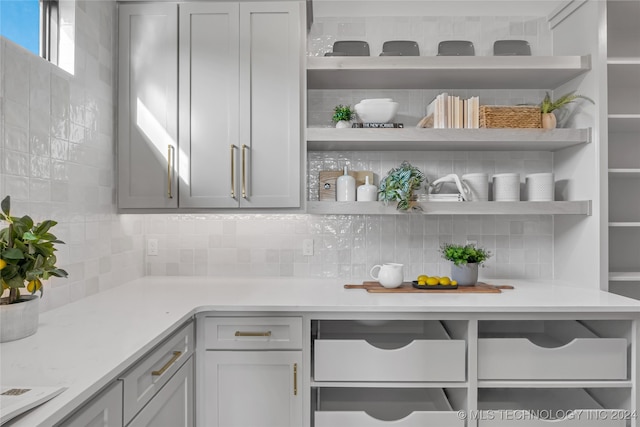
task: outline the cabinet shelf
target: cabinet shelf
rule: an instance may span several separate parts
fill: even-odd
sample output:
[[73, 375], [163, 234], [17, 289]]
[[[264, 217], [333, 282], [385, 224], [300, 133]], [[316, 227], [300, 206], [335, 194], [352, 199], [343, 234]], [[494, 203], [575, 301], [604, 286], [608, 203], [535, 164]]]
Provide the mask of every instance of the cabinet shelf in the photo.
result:
[[607, 64], [612, 65], [640, 65], [640, 57], [609, 57], [607, 60]]
[[381, 202], [342, 202], [320, 201], [307, 201], [307, 213], [311, 214], [338, 215], [406, 215], [415, 214], [438, 215], [569, 215], [591, 215], [591, 201], [565, 201], [543, 202], [529, 202], [525, 201], [517, 202], [434, 202], [418, 203], [423, 211], [415, 210], [408, 212], [397, 211], [395, 203], [385, 204]]
[[619, 222], [611, 222], [609, 223], [609, 227], [630, 227], [632, 228], [636, 227], [640, 227], [640, 222], [623, 222], [617, 221]]
[[610, 133], [614, 132], [629, 133], [633, 133], [640, 132], [640, 114], [609, 114], [608, 119], [609, 129]]
[[460, 151], [464, 150], [553, 151], [590, 142], [590, 129], [555, 129], [551, 130], [533, 129], [429, 129], [412, 127], [396, 129], [363, 129], [307, 128], [307, 147], [309, 151], [401, 151], [446, 150]]
[[453, 88], [484, 89], [554, 89], [591, 69], [591, 55], [579, 56], [487, 56], [459, 57], [454, 56], [410, 57], [307, 57], [307, 75], [308, 89], [434, 89]]
[[596, 381], [570, 381], [566, 380], [556, 381], [547, 380], [543, 381], [533, 381], [511, 380], [507, 381], [487, 380], [482, 380], [478, 381], [478, 388], [632, 388], [632, 382], [628, 380]]
[[638, 272], [609, 272], [609, 280], [612, 281], [618, 281], [622, 282], [629, 281], [640, 281], [640, 271], [636, 271]]
[[621, 177], [640, 178], [640, 168], [610, 168], [609, 170], [609, 174]]

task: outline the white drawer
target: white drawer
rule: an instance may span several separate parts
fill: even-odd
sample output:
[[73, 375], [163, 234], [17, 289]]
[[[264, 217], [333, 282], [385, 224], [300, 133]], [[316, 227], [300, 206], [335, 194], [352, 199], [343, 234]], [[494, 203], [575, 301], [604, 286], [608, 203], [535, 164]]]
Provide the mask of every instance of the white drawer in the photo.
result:
[[124, 391], [124, 417], [125, 425], [140, 411], [191, 356], [195, 348], [195, 343], [193, 321], [185, 326], [164, 341], [160, 345], [143, 357], [144, 358], [119, 378], [123, 381]]
[[361, 427], [422, 427], [427, 426], [450, 427], [464, 427], [464, 422], [451, 407], [442, 390], [438, 389], [369, 389], [347, 388], [345, 389], [323, 389], [319, 391], [320, 400], [319, 407], [314, 411], [315, 427], [334, 427], [338, 426]]
[[502, 334], [494, 332], [481, 333], [478, 344], [478, 378], [485, 380], [627, 380], [627, 340], [619, 338], [599, 338], [577, 322], [546, 322], [540, 332], [527, 332], [516, 334], [512, 332]]
[[466, 377], [466, 343], [462, 340], [451, 340], [441, 324], [437, 321], [423, 322], [425, 329], [414, 336], [422, 338], [411, 339], [411, 335], [404, 338], [409, 338], [408, 343], [391, 342], [396, 335], [384, 335], [376, 336], [364, 334], [362, 339], [315, 339], [314, 344], [314, 381], [464, 381]]
[[519, 389], [485, 389], [479, 391], [478, 406], [480, 413], [478, 427], [624, 427], [626, 423], [624, 416], [625, 411], [614, 409], [603, 409], [584, 389], [533, 389], [529, 390]]
[[206, 350], [217, 349], [245, 349], [249, 350], [280, 349], [302, 349], [302, 319], [298, 317], [205, 317], [204, 322], [204, 345]]

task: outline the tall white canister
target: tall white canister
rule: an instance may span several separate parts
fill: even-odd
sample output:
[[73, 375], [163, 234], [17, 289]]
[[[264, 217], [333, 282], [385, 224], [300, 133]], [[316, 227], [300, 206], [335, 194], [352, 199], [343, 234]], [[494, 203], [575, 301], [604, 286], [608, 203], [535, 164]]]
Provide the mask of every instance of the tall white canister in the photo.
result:
[[526, 182], [525, 186], [526, 190], [526, 200], [531, 201], [554, 201], [554, 188], [555, 186], [553, 173], [535, 173], [526, 175]]
[[519, 173], [502, 173], [493, 175], [493, 195], [494, 201], [520, 201], [520, 177]]

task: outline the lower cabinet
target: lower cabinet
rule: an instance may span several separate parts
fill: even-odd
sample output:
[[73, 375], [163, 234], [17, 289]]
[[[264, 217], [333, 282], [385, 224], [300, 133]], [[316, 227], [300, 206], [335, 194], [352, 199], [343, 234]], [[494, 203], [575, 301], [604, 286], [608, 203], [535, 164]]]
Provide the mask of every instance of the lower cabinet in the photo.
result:
[[207, 351], [205, 358], [205, 372], [203, 378], [206, 398], [201, 402], [204, 406], [205, 426], [210, 427], [298, 427], [302, 425], [302, 402], [303, 396], [301, 383], [302, 351]]
[[123, 389], [121, 381], [117, 381], [104, 391], [87, 403], [78, 411], [60, 425], [60, 427], [123, 427], [123, 412], [122, 401]]
[[194, 392], [193, 357], [189, 359], [162, 388], [131, 422], [127, 427], [194, 427]]

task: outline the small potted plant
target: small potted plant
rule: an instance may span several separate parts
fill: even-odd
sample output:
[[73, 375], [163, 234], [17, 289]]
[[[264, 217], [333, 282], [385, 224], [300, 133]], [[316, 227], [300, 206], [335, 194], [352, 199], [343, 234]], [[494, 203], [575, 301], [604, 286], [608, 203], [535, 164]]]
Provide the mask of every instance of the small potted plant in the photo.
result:
[[334, 107], [334, 113], [331, 120], [335, 123], [335, 128], [350, 128], [350, 122], [354, 116], [354, 112], [349, 105], [346, 106], [341, 104]]
[[378, 192], [379, 200], [387, 204], [392, 201], [398, 201], [397, 210], [409, 210], [414, 191], [420, 188], [425, 179], [425, 175], [418, 168], [413, 166], [405, 160], [399, 167], [391, 169], [385, 178], [380, 181]]
[[[46, 220], [36, 225], [28, 215], [20, 218], [11, 216], [10, 211], [10, 197], [6, 196], [1, 203], [0, 221], [6, 222], [8, 226], [0, 230], [0, 283], [2, 290], [1, 295], [7, 295], [0, 298], [0, 342], [10, 341], [26, 337], [36, 332], [38, 326], [39, 298], [35, 293], [39, 291], [41, 297], [43, 293], [42, 280], [46, 280], [52, 276], [59, 277], [67, 277], [67, 271], [56, 267], [55, 244], [64, 243], [56, 238], [49, 230], [58, 223], [51, 220]], [[22, 295], [20, 290], [25, 288], [31, 295]]]
[[478, 267], [483, 265], [486, 260], [491, 257], [490, 251], [472, 244], [463, 245], [451, 243], [443, 243], [440, 248], [443, 258], [453, 263], [451, 269], [451, 279], [457, 281], [459, 286], [472, 286], [477, 283], [478, 275]]
[[540, 105], [542, 116], [542, 129], [554, 129], [557, 125], [557, 120], [553, 111], [563, 107], [570, 103], [571, 103], [578, 99], [584, 99], [594, 104], [596, 103], [590, 98], [583, 95], [575, 94], [575, 90], [565, 94], [553, 101], [549, 93], [547, 92], [545, 97]]

